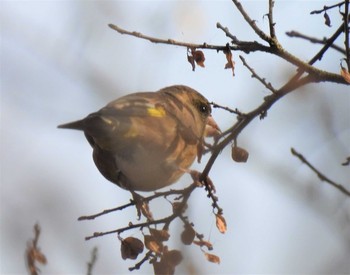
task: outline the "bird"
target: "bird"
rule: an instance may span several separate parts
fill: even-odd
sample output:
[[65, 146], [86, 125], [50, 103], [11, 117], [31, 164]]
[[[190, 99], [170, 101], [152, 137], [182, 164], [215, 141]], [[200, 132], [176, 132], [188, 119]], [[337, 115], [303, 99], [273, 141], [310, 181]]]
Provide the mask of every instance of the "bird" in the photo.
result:
[[73, 129], [83, 131], [87, 140], [93, 149], [93, 161], [100, 172], [106, 179], [124, 189], [132, 192], [139, 191], [149, 192], [157, 190], [175, 183], [183, 174], [190, 171], [190, 167], [196, 158], [200, 159], [204, 144], [204, 138], [217, 136], [222, 132], [211, 115], [211, 107], [209, 101], [201, 94], [195, 90], [185, 85], [173, 85], [154, 92], [139, 92], [126, 95], [111, 102], [101, 109], [80, 120], [60, 125], [57, 128]]

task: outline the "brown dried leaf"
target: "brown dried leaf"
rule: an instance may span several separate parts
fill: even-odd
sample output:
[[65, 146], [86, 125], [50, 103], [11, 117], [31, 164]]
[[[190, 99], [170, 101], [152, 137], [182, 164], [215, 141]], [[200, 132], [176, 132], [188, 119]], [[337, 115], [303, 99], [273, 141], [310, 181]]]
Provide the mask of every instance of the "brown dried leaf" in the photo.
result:
[[231, 155], [233, 160], [237, 162], [247, 162], [249, 155], [248, 151], [242, 148], [237, 146], [233, 146], [232, 149]]
[[146, 217], [149, 220], [153, 220], [153, 216], [150, 210], [148, 202], [144, 201], [143, 201], [141, 205], [141, 212], [145, 218]]
[[228, 48], [224, 50], [225, 55], [227, 60], [227, 63], [225, 65], [225, 69], [232, 69], [232, 73], [234, 77], [235, 75], [234, 71], [235, 67], [235, 63], [232, 58], [232, 53], [230, 49]]
[[161, 254], [163, 247], [162, 243], [157, 241], [153, 236], [149, 235], [145, 235], [144, 237], [144, 241], [146, 248], [153, 252], [158, 253], [156, 254]]
[[209, 262], [220, 264], [220, 258], [217, 256], [213, 254], [208, 253], [204, 253], [206, 258]]
[[212, 250], [213, 248], [212, 244], [208, 241], [200, 240], [199, 241], [195, 240], [194, 239], [193, 243], [201, 247], [203, 247], [203, 246], [207, 247], [208, 250]]
[[156, 275], [162, 275], [167, 274], [171, 275], [174, 274], [175, 270], [174, 266], [172, 266], [161, 260], [160, 262], [155, 262], [153, 263], [154, 273]]
[[326, 26], [331, 27], [331, 21], [329, 15], [328, 16], [327, 12], [324, 13], [325, 25], [328, 25]]
[[216, 214], [216, 227], [218, 228], [219, 232], [224, 234], [225, 233], [227, 229], [227, 225], [225, 220], [223, 216], [219, 214]]
[[167, 252], [163, 253], [162, 261], [163, 261], [167, 262], [170, 266], [174, 266], [174, 267], [180, 264], [183, 258], [181, 252], [177, 250], [172, 250], [168, 251], [165, 251]]
[[195, 237], [196, 232], [195, 231], [191, 225], [187, 224], [186, 223], [184, 230], [181, 235], [181, 239], [184, 245], [190, 245], [193, 241]]
[[341, 75], [347, 83], [350, 83], [350, 72], [345, 69], [347, 68], [341, 67]]
[[198, 66], [205, 67], [204, 63], [205, 59], [204, 53], [200, 50], [196, 50], [192, 49], [191, 54], [192, 52], [192, 56], [193, 56], [195, 61]]
[[192, 67], [192, 71], [195, 71], [195, 64], [194, 57], [191, 55], [187, 54], [187, 59], [189, 63], [190, 63]]
[[138, 239], [133, 237], [127, 237], [126, 239], [122, 239], [121, 244], [121, 254], [123, 259], [136, 259], [139, 254], [143, 252], [144, 246], [144, 245], [141, 240]]
[[160, 230], [149, 228], [150, 232], [151, 235], [159, 242], [167, 241], [169, 239], [170, 235], [167, 230]]
[[34, 252], [33, 255], [34, 259], [38, 262], [42, 264], [46, 264], [47, 262], [46, 256], [39, 250], [35, 249], [37, 250], [32, 251]]

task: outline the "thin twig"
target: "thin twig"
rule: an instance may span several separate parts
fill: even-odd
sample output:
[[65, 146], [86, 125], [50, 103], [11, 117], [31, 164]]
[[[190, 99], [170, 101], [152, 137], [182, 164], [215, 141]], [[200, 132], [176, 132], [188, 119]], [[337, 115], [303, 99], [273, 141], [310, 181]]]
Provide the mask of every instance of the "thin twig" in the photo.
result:
[[237, 108], [235, 109], [230, 108], [226, 106], [223, 106], [214, 102], [210, 102], [210, 103], [213, 107], [214, 108], [219, 108], [227, 111], [231, 113], [235, 114], [239, 116], [244, 116], [244, 114], [240, 112]]
[[[299, 32], [295, 31], [288, 31], [290, 32], [286, 32], [286, 35], [290, 37], [294, 37], [304, 39], [316, 44], [322, 44], [324, 45], [328, 43], [328, 39], [327, 38], [321, 39], [305, 35]], [[339, 52], [345, 55], [346, 55], [346, 51], [342, 48], [341, 47], [334, 44], [333, 43], [330, 47]]]
[[309, 13], [312, 14], [319, 14], [324, 12], [330, 9], [332, 9], [336, 7], [340, 7], [339, 8], [344, 4], [344, 1], [341, 2], [337, 4], [335, 4], [331, 6], [324, 6], [324, 8], [320, 10], [315, 10]]
[[[275, 40], [270, 42], [276, 47], [271, 47], [265, 46], [255, 41], [251, 42], [240, 41], [236, 41], [237, 46], [229, 46], [230, 50], [241, 51], [248, 53], [257, 51], [270, 53], [278, 56], [309, 73], [315, 75], [315, 77], [323, 81], [345, 84], [349, 85], [344, 79], [343, 77], [338, 74], [327, 72], [316, 68], [298, 58], [287, 51]], [[177, 41], [170, 39], [160, 39], [148, 36], [138, 32], [133, 32], [125, 30], [113, 24], [109, 24], [109, 27], [115, 30], [121, 34], [125, 34], [150, 41], [150, 42], [157, 43], [180, 46], [188, 48], [188, 47], [206, 49], [212, 50], [221, 51], [227, 50], [227, 46], [211, 45], [206, 43], [200, 44], [190, 43]], [[276, 42], [277, 44], [273, 44]]]
[[91, 258], [89, 262], [87, 264], [87, 275], [92, 275], [92, 270], [97, 260], [97, 254], [98, 250], [97, 247], [94, 247], [91, 252]]
[[226, 48], [225, 46], [217, 45], [212, 45], [205, 43], [200, 44], [178, 41], [171, 39], [163, 39], [157, 38], [142, 34], [143, 33], [132, 31], [128, 31], [116, 25], [112, 24], [108, 24], [109, 27], [114, 30], [121, 34], [124, 34], [147, 40], [153, 43], [165, 44], [172, 45], [180, 46], [188, 48], [202, 49], [221, 50], [225, 50]]
[[345, 6], [344, 19], [344, 23], [347, 22], [349, 23], [345, 24], [344, 25], [344, 31], [345, 37], [344, 41], [346, 54], [346, 61], [348, 69], [349, 72], [350, 70], [350, 55], [349, 34], [349, 25], [350, 19], [349, 4], [349, 0], [345, 0]]
[[[93, 238], [111, 234], [119, 234], [125, 231], [131, 230], [131, 229], [147, 227], [151, 225], [162, 224], [168, 225], [175, 219], [180, 216], [181, 211], [168, 215], [167, 217], [155, 220], [148, 220], [148, 221], [135, 224], [129, 224], [128, 226], [114, 230], [103, 232], [96, 232], [92, 235], [85, 238], [85, 240], [89, 240]], [[164, 192], [160, 192], [148, 197], [142, 199], [145, 201], [150, 201], [155, 198], [162, 196], [176, 195], [181, 194], [183, 207], [185, 206], [192, 192], [196, 189], [197, 185], [198, 184], [194, 183], [184, 189], [180, 190], [172, 190]]]
[[232, 0], [235, 5], [244, 18], [245, 20], [259, 37], [263, 40], [267, 42], [271, 45], [271, 43], [272, 41], [270, 36], [269, 36], [265, 33], [256, 25], [255, 20], [252, 20], [248, 14], [243, 7], [241, 3], [237, 0]]
[[139, 270], [143, 263], [145, 262], [153, 255], [152, 251], [148, 251], [145, 255], [144, 258], [132, 267], [129, 268], [129, 271], [138, 270]]
[[[91, 220], [103, 215], [116, 211], [122, 210], [128, 207], [135, 205], [135, 201], [132, 200], [131, 202], [118, 207], [104, 210], [101, 212], [91, 215], [82, 216], [78, 218], [78, 221], [87, 220]], [[181, 189], [177, 190], [173, 189], [170, 189], [170, 190], [162, 192], [155, 192], [154, 194], [147, 197], [142, 197], [142, 200], [146, 202], [152, 201], [154, 199], [160, 197], [165, 197], [173, 195], [181, 195], [189, 190], [185, 189]], [[191, 187], [187, 187], [191, 189], [197, 186], [195, 185]]]
[[134, 203], [133, 201], [129, 203], [115, 208], [103, 210], [103, 211], [96, 214], [86, 216], [82, 216], [78, 218], [78, 221], [87, 220], [91, 220], [103, 215], [107, 214], [111, 212], [122, 210], [130, 206], [135, 205], [135, 201]]
[[270, 82], [267, 83], [265, 78], [261, 78], [255, 71], [252, 67], [249, 66], [244, 57], [240, 55], [241, 56], [239, 56], [242, 61], [244, 66], [246, 66], [251, 73], [253, 78], [259, 79], [257, 80], [262, 83], [265, 87], [273, 93], [276, 93], [277, 91], [272, 85]]
[[269, 11], [268, 16], [269, 22], [270, 36], [272, 39], [276, 39], [275, 26], [275, 24], [273, 18], [273, 11], [274, 3], [276, 3], [272, 0], [269, 0]]
[[337, 183], [333, 181], [327, 177], [312, 165], [303, 155], [299, 153], [293, 148], [291, 148], [291, 153], [295, 156], [299, 158], [301, 162], [305, 164], [313, 171], [314, 171], [321, 181], [324, 181], [328, 183], [340, 191], [344, 194], [348, 196], [350, 196], [350, 191], [340, 184]]
[[344, 23], [340, 25], [340, 26], [330, 38], [328, 39], [326, 44], [322, 48], [322, 49], [307, 63], [311, 65], [314, 64], [317, 60], [321, 60], [323, 56], [323, 55], [334, 43], [337, 38], [341, 35], [344, 30], [345, 21]]

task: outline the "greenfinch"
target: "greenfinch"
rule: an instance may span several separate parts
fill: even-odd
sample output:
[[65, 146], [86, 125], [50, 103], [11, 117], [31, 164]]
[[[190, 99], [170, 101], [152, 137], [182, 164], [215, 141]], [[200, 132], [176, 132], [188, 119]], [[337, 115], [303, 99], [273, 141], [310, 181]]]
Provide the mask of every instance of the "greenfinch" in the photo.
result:
[[202, 152], [205, 137], [218, 135], [221, 131], [211, 116], [211, 106], [207, 99], [198, 92], [188, 86], [177, 85], [164, 88], [156, 92], [141, 92], [127, 95], [111, 102], [97, 112], [90, 114], [84, 119], [57, 126], [62, 128], [82, 130], [93, 149], [93, 159], [100, 173], [108, 180], [129, 191], [153, 191], [170, 185], [177, 181], [189, 168], [194, 161]]

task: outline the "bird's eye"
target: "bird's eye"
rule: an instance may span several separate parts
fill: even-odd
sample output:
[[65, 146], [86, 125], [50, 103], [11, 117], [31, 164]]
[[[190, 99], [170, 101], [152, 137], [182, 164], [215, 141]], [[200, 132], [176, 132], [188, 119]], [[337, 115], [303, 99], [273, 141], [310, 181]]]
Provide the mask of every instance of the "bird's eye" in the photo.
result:
[[209, 111], [209, 109], [207, 105], [205, 104], [200, 104], [199, 109], [200, 112], [204, 114], [207, 114]]

